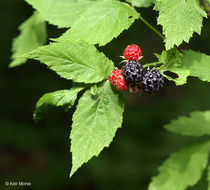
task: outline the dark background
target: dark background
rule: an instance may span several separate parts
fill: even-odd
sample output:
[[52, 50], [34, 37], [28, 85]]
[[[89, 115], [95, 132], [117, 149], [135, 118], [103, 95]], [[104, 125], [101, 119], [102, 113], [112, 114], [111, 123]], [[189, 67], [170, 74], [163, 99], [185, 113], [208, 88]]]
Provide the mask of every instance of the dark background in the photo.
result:
[[[188, 78], [188, 83], [183, 86], [177, 87], [172, 83], [167, 82], [161, 92], [154, 96], [144, 94], [137, 96], [128, 93], [124, 94], [126, 104], [125, 109], [123, 127], [117, 131], [116, 136], [111, 144], [110, 148], [105, 148], [98, 158], [94, 158], [81, 168], [69, 180], [69, 174], [71, 167], [71, 159], [69, 134], [71, 127], [71, 119], [74, 109], [66, 112], [56, 109], [39, 123], [35, 124], [32, 117], [36, 101], [45, 93], [61, 89], [68, 89], [72, 86], [71, 82], [61, 78], [38, 62], [30, 61], [20, 67], [9, 69], [8, 65], [10, 61], [12, 39], [19, 34], [17, 28], [32, 12], [32, 8], [21, 0], [0, 0], [0, 7], [0, 77], [0, 190], [16, 189], [51, 190], [113, 190], [117, 189], [124, 190], [145, 190], [152, 176], [157, 175], [157, 167], [168, 157], [171, 152], [176, 151], [190, 142], [198, 139], [184, 137], [172, 134], [164, 130], [162, 126], [178, 116], [197, 110], [210, 110], [210, 85], [195, 78]], [[140, 21], [136, 21], [129, 30], [124, 32], [116, 39], [104, 47], [99, 49], [117, 64], [121, 61], [119, 57], [127, 44], [136, 43], [141, 47], [144, 56], [143, 63], [155, 61], [154, 53], [160, 53], [164, 47], [163, 41]], [[195, 34], [188, 45], [184, 44], [183, 48], [198, 51], [209, 54], [210, 28], [210, 21], [205, 18], [202, 36]], [[156, 26], [157, 13], [151, 8], [146, 9], [139, 9], [143, 17]], [[32, 183], [32, 187], [7, 187], [3, 184], [7, 181], [23, 181]], [[49, 37], [57, 37], [64, 31], [48, 26]], [[206, 173], [194, 190], [204, 190], [208, 186], [205, 181]]]

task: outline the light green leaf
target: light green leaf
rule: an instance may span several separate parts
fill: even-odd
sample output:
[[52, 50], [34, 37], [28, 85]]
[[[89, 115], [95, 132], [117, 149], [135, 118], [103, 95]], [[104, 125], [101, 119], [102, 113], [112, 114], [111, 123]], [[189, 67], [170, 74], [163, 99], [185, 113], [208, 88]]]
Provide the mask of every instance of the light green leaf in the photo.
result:
[[25, 57], [37, 60], [47, 65], [50, 69], [54, 71], [62, 77], [67, 79], [71, 79], [75, 82], [90, 83], [96, 83], [106, 79], [114, 68], [113, 62], [108, 59], [104, 54], [99, 52], [95, 47], [90, 45], [85, 42], [66, 41], [61, 43], [53, 43], [47, 46], [41, 47], [25, 55]]
[[175, 44], [176, 45], [179, 46], [183, 41], [188, 42], [189, 42], [189, 40], [192, 36], [194, 32], [200, 34], [201, 32], [203, 17], [207, 17], [207, 15], [205, 11], [200, 7], [197, 0], [156, 0], [155, 9], [157, 11], [159, 11], [159, 16], [157, 20], [159, 24], [163, 26], [163, 32], [166, 38], [165, 40], [166, 50], [173, 48]]
[[[159, 68], [159, 69], [162, 74], [167, 78], [170, 80], [174, 81], [177, 85], [181, 85], [185, 84], [188, 76], [191, 76], [198, 77], [200, 80], [210, 82], [210, 56], [197, 52], [195, 52], [191, 50], [184, 51], [180, 54], [177, 49], [173, 49], [171, 50], [162, 52], [161, 55], [156, 55], [161, 63], [164, 65]], [[177, 74], [178, 78], [173, 79], [165, 74], [166, 70]]]
[[189, 50], [187, 51], [183, 51], [183, 55], [181, 60], [182, 62], [182, 68], [185, 69], [190, 70], [190, 76], [198, 77], [200, 80], [210, 82], [210, 56], [206, 55], [202, 53], [191, 51], [193, 50]]
[[93, 1], [75, 0], [27, 0], [25, 1], [32, 5], [35, 9], [39, 11], [43, 18], [51, 24], [56, 25], [62, 28], [67, 27], [71, 27], [74, 22], [78, 19], [78, 17], [90, 7], [95, 3]]
[[91, 95], [90, 90], [86, 91], [80, 99], [75, 112], [73, 116], [73, 122], [71, 134], [70, 136], [71, 140], [72, 164], [71, 177], [75, 171], [90, 159], [94, 156], [98, 156], [104, 147], [108, 147], [112, 140], [115, 135], [117, 128], [121, 127], [123, 115], [124, 107], [122, 98], [120, 94], [113, 88], [108, 80], [104, 83], [98, 87], [98, 92], [96, 96]]
[[137, 19], [139, 15], [134, 9], [127, 4], [120, 2], [96, 2], [87, 9], [79, 16], [74, 24], [72, 24], [72, 27], [59, 38], [54, 41], [65, 41], [70, 39], [77, 40], [81, 40], [86, 41], [91, 44], [99, 44], [100, 46], [104, 45], [112, 40], [112, 39], [117, 37], [123, 30], [128, 29], [135, 19]]
[[95, 84], [93, 85], [92, 85], [90, 89], [90, 93], [95, 96], [97, 94], [98, 90], [98, 88], [96, 84]]
[[157, 176], [152, 178], [152, 181], [149, 186], [149, 190], [183, 190], [187, 188], [188, 186], [192, 186], [196, 184], [201, 177], [203, 171], [206, 167], [208, 162], [208, 156], [210, 149], [210, 141], [206, 141], [208, 142], [203, 142], [191, 145], [186, 147], [180, 151], [172, 154], [171, 155], [162, 165], [159, 169], [159, 175]]
[[20, 35], [13, 40], [12, 49], [13, 54], [12, 57], [12, 61], [9, 66], [12, 67], [18, 66], [26, 62], [27, 59], [25, 58], [20, 58], [19, 56], [23, 54], [31, 51], [45, 44], [46, 42], [47, 37], [46, 30], [46, 25], [44, 21], [36, 11], [34, 14], [23, 23], [19, 26]]
[[61, 90], [45, 94], [39, 99], [36, 105], [36, 110], [33, 117], [37, 121], [44, 117], [46, 115], [55, 107], [62, 107], [66, 110], [67, 110], [73, 106], [77, 97], [77, 93], [83, 89], [85, 87], [80, 86], [76, 86], [69, 90]]
[[210, 135], [210, 111], [200, 112], [202, 111], [198, 111], [190, 113], [190, 117], [188, 117], [182, 116], [175, 120], [173, 120], [168, 124], [164, 126], [166, 129], [172, 132], [183, 135], [190, 136], [195, 136]]
[[[175, 81], [176, 85], [181, 85], [185, 84], [190, 73], [190, 71], [186, 69], [182, 68], [181, 56], [183, 56], [175, 49], [173, 49], [169, 51], [163, 51], [161, 55], [158, 56], [161, 63], [163, 63], [163, 67], [162, 65], [159, 70], [161, 74], [167, 78], [169, 80]], [[166, 71], [169, 71], [178, 75], [178, 77], [177, 78], [173, 78], [165, 74]]]
[[132, 4], [132, 6], [139, 7], [148, 7], [152, 5], [154, 2], [155, 4], [155, 0], [125, 0], [128, 2]]

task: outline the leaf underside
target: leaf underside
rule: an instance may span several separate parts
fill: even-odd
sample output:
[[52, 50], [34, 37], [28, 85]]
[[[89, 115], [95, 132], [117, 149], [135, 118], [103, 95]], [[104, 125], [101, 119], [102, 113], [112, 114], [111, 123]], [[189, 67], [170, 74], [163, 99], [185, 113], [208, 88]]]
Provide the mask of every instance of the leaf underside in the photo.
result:
[[173, 120], [168, 124], [164, 126], [167, 130], [172, 132], [175, 133], [188, 136], [195, 136], [210, 135], [210, 111], [200, 112], [202, 111], [195, 111], [197, 112], [192, 112], [189, 117], [182, 116], [175, 120]]
[[39, 99], [36, 105], [36, 110], [34, 114], [34, 119], [37, 121], [44, 117], [46, 115], [55, 107], [62, 107], [66, 110], [67, 110], [73, 106], [77, 97], [78, 92], [82, 90], [85, 87], [79, 86], [75, 87], [71, 88], [73, 89], [67, 90], [61, 90], [45, 94]]
[[43, 17], [52, 24], [56, 25], [60, 27], [72, 27], [66, 32], [59, 39], [54, 39], [55, 41], [68, 40], [81, 40], [86, 41], [91, 44], [95, 44], [104, 45], [109, 42], [114, 38], [120, 35], [123, 30], [128, 29], [133, 22], [138, 18], [139, 14], [131, 7], [127, 4], [122, 2], [109, 0], [95, 1], [73, 0], [75, 1], [69, 0], [27, 0], [27, 2], [40, 12]]
[[19, 36], [14, 39], [13, 38], [12, 49], [12, 53], [13, 51], [12, 57], [12, 61], [9, 66], [12, 67], [18, 66], [25, 63], [27, 59], [25, 58], [20, 58], [19, 56], [23, 54], [27, 53], [45, 44], [47, 39], [46, 24], [45, 22], [40, 16], [36, 11], [34, 14], [18, 27], [20, 32]]
[[149, 186], [149, 190], [183, 190], [190, 186], [192, 186], [196, 184], [201, 177], [203, 171], [206, 167], [208, 162], [208, 156], [210, 149], [210, 141], [206, 141], [208, 142], [204, 142], [191, 145], [184, 148], [180, 151], [172, 154], [171, 155], [159, 168], [159, 174], [155, 177], [152, 178], [152, 181]]

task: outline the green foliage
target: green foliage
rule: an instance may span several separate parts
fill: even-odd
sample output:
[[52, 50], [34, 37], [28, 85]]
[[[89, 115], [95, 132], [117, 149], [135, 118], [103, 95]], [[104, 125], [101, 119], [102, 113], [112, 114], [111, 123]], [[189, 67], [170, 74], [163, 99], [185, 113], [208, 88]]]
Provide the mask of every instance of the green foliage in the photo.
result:
[[204, 142], [191, 145], [184, 148], [180, 151], [172, 154], [171, 155], [162, 165], [159, 169], [159, 175], [155, 177], [152, 178], [152, 181], [149, 186], [149, 190], [183, 190], [187, 188], [188, 186], [192, 186], [196, 184], [201, 177], [203, 171], [206, 167], [208, 162], [208, 156], [210, 149], [210, 141], [206, 141], [208, 142]]
[[179, 46], [183, 41], [188, 42], [194, 32], [200, 34], [201, 32], [203, 17], [207, 17], [207, 15], [205, 11], [201, 9], [199, 5], [197, 0], [172, 0], [174, 1], [168, 0], [156, 0], [155, 9], [157, 11], [159, 11], [159, 16], [157, 20], [159, 24], [163, 26], [163, 32], [165, 35], [166, 50], [173, 48], [175, 44], [176, 45]]
[[[98, 51], [94, 45], [103, 46], [121, 34], [124, 30], [128, 29], [135, 20], [139, 18], [162, 38], [165, 38], [146, 21], [139, 14], [133, 7], [124, 2], [109, 0], [25, 0], [30, 4], [38, 11], [20, 26], [21, 35], [13, 41], [13, 61], [10, 66], [15, 66], [24, 63], [27, 58], [38, 60], [46, 65], [52, 70], [62, 77], [77, 83], [81, 83], [68, 90], [61, 90], [45, 94], [41, 97], [37, 103], [34, 115], [34, 120], [39, 120], [55, 107], [61, 107], [66, 110], [72, 107], [75, 103], [78, 92], [86, 88], [87, 89], [79, 100], [76, 110], [73, 115], [73, 121], [72, 130], [70, 136], [71, 141], [72, 163], [72, 168], [70, 176], [80, 167], [94, 156], [98, 156], [104, 148], [109, 146], [117, 130], [122, 125], [124, 106], [121, 94], [113, 88], [108, 80], [109, 75], [114, 68], [114, 63], [110, 60], [102, 53]], [[210, 82], [210, 56], [190, 50], [180, 51], [173, 46], [179, 46], [183, 41], [188, 42], [194, 32], [200, 34], [201, 32], [203, 17], [208, 16], [200, 6], [197, 0], [156, 0], [155, 6], [155, 10], [159, 11], [158, 24], [162, 25], [165, 36], [166, 49], [160, 55], [156, 54], [158, 61], [160, 71], [168, 80], [172, 80], [178, 85], [186, 84], [188, 76], [198, 77], [200, 80]], [[153, 178], [148, 190], [183, 190], [196, 184], [200, 178], [204, 169], [206, 168], [210, 149], [210, 142], [206, 141], [188, 146], [180, 151], [171, 155], [163, 164], [159, 169], [159, 175]], [[168, 130], [182, 135], [193, 136], [198, 136], [210, 134], [210, 111], [202, 112], [192, 112], [190, 117], [181, 117], [164, 126]], [[46, 41], [46, 30], [45, 21], [62, 28], [70, 28], [60, 37], [54, 40], [58, 43], [52, 43], [49, 45], [41, 47]], [[128, 0], [126, 1], [137, 7], [147, 7], [153, 4], [155, 0]], [[178, 78], [173, 78], [167, 74], [167, 71], [177, 74]]]
[[[181, 54], [177, 51], [179, 50], [174, 49], [173, 50], [167, 51], [163, 51], [161, 55], [159, 56], [158, 54], [157, 56], [161, 64], [162, 62], [163, 64], [160, 68], [160, 72], [169, 80], [175, 81], [176, 85], [181, 85], [185, 84], [190, 73], [190, 71], [186, 69], [183, 69], [182, 67]], [[178, 78], [175, 78], [175, 79], [165, 74], [166, 71], [169, 71], [177, 74], [178, 76]]]
[[155, 1], [156, 0], [125, 0], [128, 2], [132, 4], [132, 6], [139, 7], [148, 7], [152, 5]]
[[93, 96], [90, 92], [90, 90], [86, 91], [84, 95], [80, 99], [75, 112], [73, 116], [73, 122], [71, 134], [70, 136], [71, 140], [72, 164], [71, 177], [74, 172], [86, 162], [94, 156], [98, 156], [98, 154], [102, 151], [104, 147], [108, 147], [110, 143], [115, 135], [117, 128], [121, 128], [122, 122], [124, 107], [121, 95], [112, 87], [109, 81], [105, 81], [98, 88], [98, 92], [96, 96]]
[[83, 42], [66, 41], [61, 43], [53, 43], [49, 45], [39, 48], [25, 55], [25, 57], [33, 59], [38, 60], [47, 65], [50, 69], [54, 71], [62, 77], [67, 79], [71, 79], [75, 82], [92, 83], [96, 83], [101, 81], [107, 78], [114, 67], [113, 63], [102, 53], [99, 53], [95, 47]]
[[104, 45], [109, 42], [114, 38], [118, 36], [123, 30], [128, 29], [135, 19], [137, 19], [139, 14], [132, 8], [126, 4], [121, 2], [109, 1], [66, 1], [54, 0], [54, 3], [50, 0], [27, 0], [31, 5], [38, 10], [47, 21], [60, 27], [72, 27], [67, 32], [56, 41], [67, 40], [71, 39], [76, 40], [81, 40], [89, 42], [91, 44], [95, 44]]
[[[209, 73], [210, 69], [210, 56], [197, 52], [191, 51], [193, 50], [189, 50], [183, 51], [181, 54], [177, 49], [173, 49], [171, 50], [162, 52], [161, 55], [156, 55], [158, 58], [160, 63], [164, 63], [163, 64], [160, 68], [160, 72], [169, 80], [170, 80], [174, 81], [177, 85], [181, 85], [185, 84], [188, 76], [191, 76], [198, 77], [200, 80], [210, 82], [210, 77]], [[169, 71], [177, 74], [179, 77], [174, 79], [164, 73], [164, 72]]]
[[9, 66], [12, 67], [18, 66], [26, 62], [27, 59], [25, 58], [20, 58], [19, 56], [25, 53], [27, 53], [45, 44], [46, 42], [47, 35], [46, 32], [46, 26], [45, 22], [36, 11], [34, 14], [23, 23], [19, 26], [20, 35], [13, 40], [12, 49], [13, 54], [12, 57], [12, 61]]
[[70, 39], [77, 40], [82, 40], [86, 41], [91, 44], [95, 44], [104, 45], [109, 42], [114, 38], [118, 36], [123, 30], [128, 29], [135, 19], [137, 19], [139, 15], [136, 11], [127, 5], [123, 3], [117, 2], [97, 2], [86, 10], [78, 17], [76, 22], [72, 25], [71, 29], [70, 29], [59, 38], [55, 41], [65, 41]]
[[68, 90], [61, 90], [45, 94], [39, 99], [36, 105], [36, 110], [34, 114], [34, 119], [37, 121], [41, 119], [52, 110], [55, 106], [58, 107], [62, 107], [66, 110], [67, 110], [73, 106], [77, 97], [77, 93], [83, 89], [84, 87], [80, 85], [80, 86], [73, 87], [72, 89]]
[[204, 53], [195, 52], [191, 50], [187, 51], [183, 51], [182, 64], [182, 68], [185, 69], [190, 70], [190, 76], [198, 77], [200, 80], [210, 82], [210, 56], [203, 54]]
[[198, 111], [190, 113], [190, 117], [181, 116], [177, 119], [176, 120], [172, 120], [169, 124], [165, 125], [164, 127], [168, 130], [175, 133], [188, 136], [195, 136], [210, 135], [210, 111], [200, 112], [202, 111]]

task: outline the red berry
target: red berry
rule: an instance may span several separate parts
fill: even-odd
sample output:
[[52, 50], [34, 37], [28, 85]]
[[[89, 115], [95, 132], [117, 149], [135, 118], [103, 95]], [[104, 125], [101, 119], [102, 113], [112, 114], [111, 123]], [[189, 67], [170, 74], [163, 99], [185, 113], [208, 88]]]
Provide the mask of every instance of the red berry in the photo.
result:
[[141, 89], [139, 85], [135, 85], [130, 87], [132, 93], [135, 94], [140, 94], [141, 93]]
[[116, 69], [112, 71], [109, 77], [109, 80], [113, 86], [115, 86], [118, 90], [123, 91], [129, 90], [128, 89], [128, 84], [124, 79], [123, 75], [122, 74], [123, 71], [121, 69], [117, 69], [116, 67]]
[[132, 60], [136, 61], [141, 57], [142, 53], [141, 49], [136, 45], [134, 43], [133, 45], [129, 45], [125, 48], [124, 53], [124, 58], [127, 60]]

